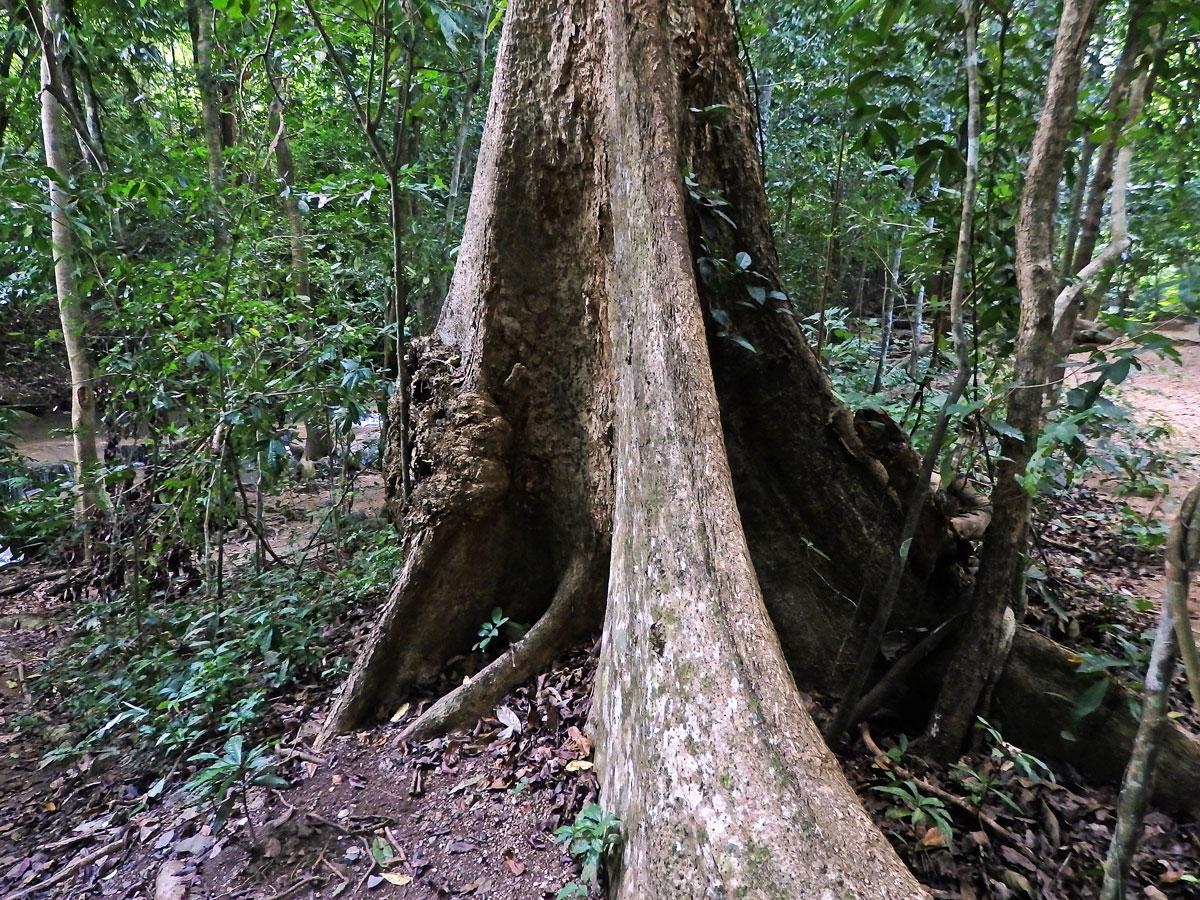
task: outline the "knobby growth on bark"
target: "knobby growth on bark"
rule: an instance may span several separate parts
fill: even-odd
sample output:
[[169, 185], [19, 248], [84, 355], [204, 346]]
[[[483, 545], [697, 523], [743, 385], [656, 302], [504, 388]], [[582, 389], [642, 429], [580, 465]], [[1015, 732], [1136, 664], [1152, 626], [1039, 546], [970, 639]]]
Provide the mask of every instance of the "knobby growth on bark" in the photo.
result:
[[[894, 423], [868, 414], [855, 419], [834, 397], [781, 292], [750, 111], [727, 10], [722, 0], [579, 0], [564, 6], [544, 0], [514, 0], [508, 11], [459, 262], [435, 334], [411, 347], [411, 495], [403, 490], [404, 435], [391, 430], [385, 461], [393, 514], [403, 525], [407, 554], [394, 589], [326, 722], [323, 737], [391, 716], [410, 693], [467, 648], [493, 606], [534, 627], [495, 662], [406, 725], [405, 737], [421, 737], [467, 723], [579, 636], [604, 628], [593, 709], [602, 803], [622, 820], [624, 843], [613, 896], [921, 896], [919, 887], [863, 812], [803, 706], [794, 681], [836, 692], [853, 668], [853, 654], [884, 595], [917, 472], [917, 458]], [[944, 494], [925, 497], [895, 601], [896, 617], [918, 637], [958, 616], [966, 582]], [[1031, 703], [1037, 683], [1010, 690]], [[1043, 667], [1066, 658], [1052, 644]]]

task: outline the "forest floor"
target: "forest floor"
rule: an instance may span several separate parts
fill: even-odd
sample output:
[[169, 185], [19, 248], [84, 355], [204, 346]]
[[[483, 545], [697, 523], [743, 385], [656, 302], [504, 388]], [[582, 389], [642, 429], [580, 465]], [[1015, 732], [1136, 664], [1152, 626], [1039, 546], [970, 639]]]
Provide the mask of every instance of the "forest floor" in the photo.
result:
[[[401, 744], [398, 731], [426, 701], [405, 704], [386, 726], [341, 737], [317, 755], [308, 743], [336, 684], [307, 682], [276, 695], [279, 771], [291, 788], [249, 790], [220, 828], [211, 808], [174, 789], [157, 796], [152, 784], [166, 771], [141, 771], [126, 759], [88, 755], [62, 764], [41, 761], [69, 725], [51, 693], [34, 687], [72, 626], [71, 573], [62, 564], [38, 562], [0, 570], [0, 899], [294, 900], [473, 897], [495, 900], [548, 900], [579, 875], [576, 863], [552, 835], [598, 796], [586, 728], [596, 647], [581, 646], [512, 694], [467, 733], [419, 744]], [[878, 721], [843, 756], [847, 777], [914, 871], [938, 898], [1094, 897], [1114, 817], [1114, 789], [1084, 784], [1069, 769], [1043, 765], [991, 733], [954, 768], [930, 766], [906, 751], [906, 738]], [[1183, 368], [1153, 358], [1115, 394], [1144, 429], [1164, 420], [1172, 431], [1157, 438], [1173, 462], [1160, 475], [1172, 500], [1130, 500], [1120, 479], [1093, 479], [1039, 509], [1032, 623], [1057, 639], [1129, 656], [1129, 675], [1136, 677], [1139, 637], [1150, 625], [1162, 589], [1157, 522], [1200, 473], [1200, 344], [1185, 344]], [[1200, 897], [1200, 824], [1151, 810], [1135, 865], [1137, 897]], [[364, 476], [365, 494], [358, 508], [378, 512], [379, 477]], [[483, 660], [464, 657], [433, 694], [474, 671]], [[339, 635], [348, 642], [360, 637], [372, 610], [364, 607]], [[311, 526], [303, 515], [271, 518], [281, 532]], [[183, 755], [173, 761], [176, 785], [195, 767]], [[1195, 339], [1194, 323], [1178, 326], [1179, 337]], [[1191, 710], [1180, 720], [1195, 731], [1200, 724]], [[824, 699], [812, 698], [813, 715], [825, 715]], [[323, 501], [311, 490], [292, 505]], [[1178, 711], [1188, 705], [1177, 691]]]

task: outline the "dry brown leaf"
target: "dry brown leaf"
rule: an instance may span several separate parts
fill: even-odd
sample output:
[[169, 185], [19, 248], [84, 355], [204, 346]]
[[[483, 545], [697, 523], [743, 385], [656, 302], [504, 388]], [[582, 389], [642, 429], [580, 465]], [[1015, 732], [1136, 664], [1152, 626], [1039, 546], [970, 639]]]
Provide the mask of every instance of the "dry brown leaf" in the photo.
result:
[[503, 862], [506, 868], [513, 876], [518, 876], [525, 872], [526, 868], [525, 864], [515, 858], [511, 853], [505, 855]]
[[919, 845], [926, 849], [931, 849], [946, 847], [946, 839], [940, 828], [934, 827], [930, 827], [924, 834], [919, 841]]
[[592, 741], [585, 735], [581, 731], [577, 726], [572, 725], [568, 729], [568, 736], [578, 749], [585, 757], [590, 755], [592, 747]]

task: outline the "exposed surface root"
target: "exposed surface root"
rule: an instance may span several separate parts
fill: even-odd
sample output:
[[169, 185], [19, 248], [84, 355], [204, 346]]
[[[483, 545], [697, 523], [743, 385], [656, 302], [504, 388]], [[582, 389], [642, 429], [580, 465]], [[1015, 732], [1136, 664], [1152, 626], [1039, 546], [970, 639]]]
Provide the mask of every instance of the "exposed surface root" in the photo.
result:
[[[1131, 712], [1131, 693], [1115, 682], [1111, 683], [1101, 706], [1080, 720], [1074, 713], [1078, 699], [1094, 682], [1076, 671], [1079, 659], [1064, 647], [1026, 628], [1017, 629], [1010, 656], [995, 690], [995, 715], [1006, 738], [1030, 751], [1070, 764], [1087, 778], [1117, 784], [1129, 759], [1138, 718]], [[1200, 816], [1200, 739], [1170, 722], [1164, 733], [1154, 781], [1153, 800], [1166, 809]], [[1069, 727], [1075, 739], [1069, 739], [1062, 733]]]
[[317, 746], [323, 745], [334, 733], [389, 715], [415, 682], [433, 676], [450, 656], [468, 644], [473, 629], [494, 603], [494, 595], [523, 548], [508, 499], [510, 485], [508, 463], [513, 430], [488, 395], [458, 391], [451, 362], [429, 351], [424, 357], [414, 395], [418, 413], [414, 421], [413, 498], [404, 512], [404, 530], [408, 535], [404, 567], [372, 635], [330, 712]]
[[548, 609], [520, 641], [470, 680], [441, 698], [403, 730], [402, 739], [407, 741], [424, 740], [470, 724], [498, 702], [512, 688], [545, 668], [581, 632], [594, 626], [590, 616], [581, 615], [581, 610], [593, 608], [586, 597], [596, 586], [599, 569], [597, 562], [599, 554], [590, 549], [577, 552], [570, 562]]

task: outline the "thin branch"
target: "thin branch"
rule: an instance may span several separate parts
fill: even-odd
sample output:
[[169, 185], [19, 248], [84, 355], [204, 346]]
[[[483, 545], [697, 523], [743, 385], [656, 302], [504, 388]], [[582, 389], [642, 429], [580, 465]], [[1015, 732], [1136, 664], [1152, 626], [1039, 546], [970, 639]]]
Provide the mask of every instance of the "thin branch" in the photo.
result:
[[371, 120], [354, 90], [351, 78], [323, 21], [314, 8], [313, 0], [304, 0], [305, 6], [325, 46], [327, 53], [337, 72], [339, 80], [351, 103], [358, 121], [380, 165], [386, 167], [388, 163], [388, 154], [379, 141], [374, 131], [370, 128]]
[[5, 895], [4, 900], [17, 900], [42, 891], [64, 880], [111, 853], [122, 848], [125, 842], [122, 838], [104, 845], [92, 852], [76, 859], [56, 872], [44, 881], [36, 883], [15, 892]]
[[41, 45], [43, 54], [47, 62], [48, 82], [44, 87], [57, 100], [80, 144], [86, 151], [89, 157], [89, 162], [101, 175], [107, 171], [103, 154], [95, 145], [74, 97], [66, 89], [64, 85], [61, 58], [59, 54], [55, 36], [45, 27], [30, 5], [26, 4], [24, 8], [29, 22]]
[[[1054, 323], [1056, 339], [1060, 337], [1060, 332], [1073, 317], [1068, 314], [1077, 303], [1083, 290], [1091, 280], [1125, 251], [1132, 243], [1128, 230], [1127, 194], [1135, 145], [1134, 140], [1128, 140], [1120, 149], [1114, 166], [1111, 201], [1110, 243], [1079, 272], [1072, 282], [1061, 290], [1054, 302]], [[1132, 124], [1139, 116], [1144, 103], [1150, 74], [1147, 68], [1134, 82], [1130, 91], [1128, 124]]]

